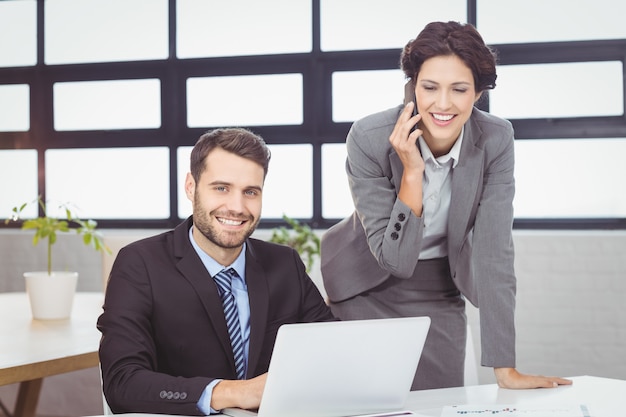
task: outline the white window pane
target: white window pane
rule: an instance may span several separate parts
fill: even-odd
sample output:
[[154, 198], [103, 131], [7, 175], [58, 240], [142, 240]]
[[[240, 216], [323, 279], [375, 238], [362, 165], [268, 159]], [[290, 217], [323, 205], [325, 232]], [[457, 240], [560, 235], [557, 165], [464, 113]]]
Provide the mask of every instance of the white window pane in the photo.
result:
[[355, 71], [341, 71], [332, 73], [332, 117], [334, 122], [351, 122], [369, 114], [393, 107], [403, 103], [404, 93], [405, 76], [401, 70]]
[[30, 99], [29, 94], [30, 92], [29, 85], [23, 84], [17, 84], [13, 85], [0, 85], [0, 131], [8, 132], [9, 131], [28, 131], [30, 127]]
[[67, 149], [46, 150], [46, 183], [47, 197], [49, 201], [70, 203], [81, 217], [111, 219], [127, 218], [132, 219], [159, 219], [168, 218], [170, 213], [169, 186], [169, 150], [164, 147], [148, 148]]
[[539, 42], [613, 39], [626, 38], [626, 26], [623, 19], [626, 14], [626, 2], [613, 0], [555, 0], [477, 0], [477, 26], [487, 43], [492, 44]]
[[165, 59], [168, 55], [168, 0], [46, 0], [45, 5], [45, 62], [50, 65], [57, 64], [126, 61], [156, 59]]
[[422, 0], [391, 0], [381, 1], [345, 0], [321, 0], [321, 47], [322, 51], [383, 49], [402, 48], [411, 39], [415, 38], [427, 23], [434, 21], [445, 21], [452, 20], [465, 22], [467, 14], [466, 7], [466, 0], [438, 0], [435, 7], [432, 1]]
[[[284, 213], [293, 218], [312, 218], [313, 208], [312, 146], [308, 144], [300, 144], [298, 145], [268, 145], [272, 155], [263, 191], [263, 201], [262, 218], [282, 218]], [[180, 147], [178, 151], [178, 197], [179, 201], [178, 212], [180, 218], [185, 218], [192, 213], [192, 205], [187, 198], [183, 188], [186, 175], [189, 170], [189, 157], [192, 147]]]
[[327, 219], [342, 218], [347, 217], [354, 209], [353, 203], [349, 187], [347, 175], [345, 169], [345, 165], [347, 154], [345, 143], [327, 144], [322, 145], [322, 216]]
[[161, 126], [160, 91], [160, 81], [155, 79], [146, 80], [127, 80], [54, 83], [54, 126], [57, 131], [70, 130], [131, 129], [136, 128], [157, 128]]
[[282, 218], [283, 214], [293, 218], [310, 218], [313, 214], [313, 207], [312, 146], [308, 144], [299, 144], [295, 145], [269, 145], [272, 156], [263, 192], [263, 218]]
[[623, 192], [623, 180], [626, 176], [626, 166], [623, 162], [623, 157], [626, 153], [626, 138], [615, 139], [567, 139], [545, 140], [519, 140], [515, 142], [516, 162], [515, 174], [516, 180], [516, 193], [514, 204], [516, 218], [600, 218], [605, 217], [622, 218], [626, 217], [626, 196]]
[[312, 38], [312, 11], [311, 0], [240, 0], [218, 1], [194, 0], [177, 0], [177, 54], [179, 58], [234, 56], [307, 52], [311, 50]]
[[184, 189], [184, 185], [187, 173], [190, 172], [190, 155], [192, 150], [192, 146], [177, 147], [177, 190], [178, 206], [177, 210], [179, 218], [183, 219], [186, 218], [192, 214], [192, 203], [187, 197]]
[[36, 36], [37, 32], [36, 27], [36, 1], [32, 0], [23, 0], [19, 1], [0, 1], [0, 67], [25, 66], [31, 66], [36, 64], [37, 56]]
[[303, 109], [302, 74], [275, 74], [273, 75], [236, 76], [192, 78], [187, 79], [187, 109], [188, 118], [187, 122], [189, 127], [226, 126], [277, 125], [295, 125], [302, 124], [303, 118]]
[[[623, 114], [624, 110], [622, 62], [617, 61], [604, 61], [600, 62], [591, 62], [498, 66], [497, 88], [490, 91], [490, 112], [505, 118], [538, 118], [594, 116], [614, 116]], [[587, 86], [581, 95], [581, 86]]]
[[[30, 149], [22, 149], [18, 150], [0, 150], [0, 197], [0, 219], [9, 218], [13, 208], [35, 200], [38, 194], [38, 184], [37, 151]], [[27, 218], [35, 217], [37, 213], [37, 206], [34, 204], [23, 211], [23, 216]]]

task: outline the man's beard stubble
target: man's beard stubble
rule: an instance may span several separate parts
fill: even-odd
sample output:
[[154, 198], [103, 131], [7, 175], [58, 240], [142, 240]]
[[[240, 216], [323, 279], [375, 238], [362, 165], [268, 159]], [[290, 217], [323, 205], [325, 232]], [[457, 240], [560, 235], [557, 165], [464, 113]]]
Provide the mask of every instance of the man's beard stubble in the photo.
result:
[[[253, 215], [248, 216], [244, 216], [239, 213], [233, 212], [222, 212], [215, 210], [207, 214], [206, 210], [203, 208], [197, 198], [194, 201], [193, 223], [196, 229], [212, 243], [222, 248], [229, 249], [241, 247], [245, 241], [249, 237], [253, 234], [258, 224], [260, 219], [255, 219]], [[221, 232], [217, 231], [215, 227], [211, 225], [211, 218], [218, 217], [221, 213], [225, 217], [246, 220], [249, 226], [242, 234], [236, 233]]]

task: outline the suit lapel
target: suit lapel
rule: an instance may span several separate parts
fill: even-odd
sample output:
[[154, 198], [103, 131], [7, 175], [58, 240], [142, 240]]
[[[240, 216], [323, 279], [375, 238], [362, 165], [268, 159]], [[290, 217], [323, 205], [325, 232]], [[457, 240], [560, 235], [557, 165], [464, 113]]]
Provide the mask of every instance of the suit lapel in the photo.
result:
[[249, 239], [246, 246], [247, 247], [246, 260], [246, 280], [250, 305], [250, 338], [248, 364], [248, 372], [254, 372], [258, 364], [264, 341], [267, 325], [267, 320], [269, 308], [269, 293], [267, 280], [265, 272], [257, 260], [253, 245]]
[[225, 319], [221, 300], [217, 291], [217, 288], [210, 275], [189, 241], [188, 233], [191, 226], [191, 218], [188, 221], [178, 226], [175, 231], [174, 236], [174, 251], [175, 255], [179, 260], [176, 267], [195, 290], [204, 308], [222, 346], [231, 363], [233, 369], [233, 373], [236, 374], [233, 354], [229, 335]]
[[478, 126], [471, 122], [466, 125], [458, 163], [452, 172], [452, 183], [451, 200], [448, 221], [448, 244], [451, 269], [454, 271], [463, 240], [467, 233], [468, 224], [476, 209], [477, 194], [482, 187], [483, 161], [483, 150], [477, 147], [476, 143], [482, 132]]

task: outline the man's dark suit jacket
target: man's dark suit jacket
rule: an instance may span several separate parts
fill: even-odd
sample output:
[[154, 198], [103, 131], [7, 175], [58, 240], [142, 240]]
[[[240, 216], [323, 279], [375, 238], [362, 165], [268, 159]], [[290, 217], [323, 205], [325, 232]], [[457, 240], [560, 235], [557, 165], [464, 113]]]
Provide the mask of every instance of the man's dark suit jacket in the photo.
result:
[[[215, 378], [236, 379], [234, 360], [221, 302], [214, 282], [189, 241], [189, 232], [192, 222], [190, 218], [174, 230], [130, 244], [119, 252], [112, 269], [107, 287], [103, 314], [99, 317], [97, 325], [102, 334], [99, 352], [103, 379], [103, 388], [107, 401], [114, 412], [138, 412], [188, 415], [201, 414], [196, 405], [206, 386]], [[251, 318], [248, 379], [267, 372], [278, 328], [286, 323], [326, 321], [334, 319], [315, 285], [305, 272], [305, 268], [296, 251], [290, 248], [250, 238], [247, 242], [246, 261], [246, 279], [249, 295]]]

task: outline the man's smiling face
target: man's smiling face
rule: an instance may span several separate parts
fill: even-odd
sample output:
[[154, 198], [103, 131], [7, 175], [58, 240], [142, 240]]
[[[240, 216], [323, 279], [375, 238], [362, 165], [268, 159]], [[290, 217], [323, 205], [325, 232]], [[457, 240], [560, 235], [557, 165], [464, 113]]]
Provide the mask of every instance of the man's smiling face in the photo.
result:
[[264, 181], [264, 172], [263, 167], [248, 159], [240, 157], [219, 147], [210, 152], [205, 159], [205, 168], [197, 185], [189, 173], [185, 186], [188, 198], [193, 202], [193, 211], [194, 227], [202, 236], [193, 236], [201, 239], [200, 245], [206, 252], [217, 260], [222, 259], [225, 252], [237, 256], [244, 242], [254, 231], [260, 219], [262, 206], [262, 192]]

